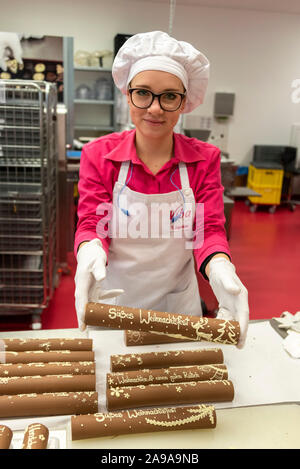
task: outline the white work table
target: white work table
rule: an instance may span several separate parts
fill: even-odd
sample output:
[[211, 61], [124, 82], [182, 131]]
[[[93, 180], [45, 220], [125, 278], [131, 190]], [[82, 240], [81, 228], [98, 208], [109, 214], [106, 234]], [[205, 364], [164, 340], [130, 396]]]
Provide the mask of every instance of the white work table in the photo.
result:
[[224, 362], [228, 368], [229, 377], [233, 382], [235, 389], [235, 396], [233, 402], [221, 403], [214, 403], [217, 415], [217, 425], [215, 429], [199, 430], [191, 430], [124, 435], [76, 441], [72, 441], [70, 435], [70, 416], [0, 419], [0, 424], [6, 424], [14, 431], [22, 430], [30, 422], [38, 422], [46, 424], [50, 431], [65, 429], [66, 437], [64, 442], [60, 447], [75, 448], [112, 449], [151, 449], [252, 448], [300, 448], [300, 360], [290, 357], [282, 346], [282, 339], [274, 330], [266, 320], [261, 322], [250, 322], [246, 346], [241, 351], [233, 346], [202, 342], [192, 342], [128, 347], [124, 345], [124, 331], [89, 329], [83, 333], [76, 329], [6, 332], [0, 333], [0, 339], [13, 337], [17, 338], [30, 337], [42, 338], [59, 337], [89, 337], [93, 339], [95, 353], [97, 390], [99, 394], [99, 412], [105, 411], [105, 376], [109, 369], [109, 358], [111, 354], [126, 353], [138, 353], [152, 351], [220, 347], [224, 354]]

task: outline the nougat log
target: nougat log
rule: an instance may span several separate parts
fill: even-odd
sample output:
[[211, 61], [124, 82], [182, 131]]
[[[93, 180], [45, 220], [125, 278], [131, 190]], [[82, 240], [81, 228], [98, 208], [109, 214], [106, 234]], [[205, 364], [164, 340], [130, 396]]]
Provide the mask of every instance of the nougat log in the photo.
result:
[[229, 377], [226, 365], [220, 364], [211, 365], [174, 367], [155, 369], [145, 369], [123, 372], [107, 373], [106, 377], [107, 383], [107, 387], [128, 386], [152, 384], [157, 384], [173, 382], [199, 381], [214, 380], [225, 380]]
[[0, 395], [6, 395], [38, 393], [61, 392], [88, 391], [96, 391], [96, 382], [95, 375], [75, 375], [61, 374], [63, 375], [29, 376], [0, 378]]
[[47, 447], [49, 436], [49, 432], [48, 428], [44, 425], [39, 423], [35, 423], [28, 425], [25, 431], [22, 445], [22, 449], [46, 449]]
[[63, 338], [52, 338], [42, 339], [28, 338], [24, 339], [10, 338], [6, 338], [4, 339], [0, 339], [5, 351], [30, 351], [41, 350], [45, 351], [56, 350], [84, 351], [92, 351], [93, 343], [92, 339], [82, 338], [83, 339]]
[[147, 345], [157, 344], [172, 343], [189, 342], [193, 342], [193, 339], [185, 338], [176, 338], [163, 333], [146, 332], [138, 331], [126, 330], [124, 336], [125, 344], [126, 346]]
[[13, 434], [12, 430], [8, 427], [4, 425], [0, 425], [0, 449], [9, 449], [13, 435]]
[[110, 360], [111, 364], [110, 366], [112, 372], [128, 370], [135, 370], [145, 368], [157, 368], [179, 366], [200, 365], [222, 363], [224, 362], [224, 356], [222, 350], [218, 348], [209, 348], [207, 349], [183, 350], [176, 350], [156, 352], [147, 352], [139, 354], [127, 354], [111, 355]]
[[119, 435], [166, 431], [215, 428], [217, 420], [214, 406], [204, 405], [196, 405], [198, 406], [157, 408], [117, 412], [98, 413], [91, 415], [79, 415], [71, 417], [72, 440], [79, 440], [84, 439]]
[[98, 410], [98, 393], [93, 391], [84, 391], [82, 392], [78, 392], [44, 393], [40, 394], [36, 393], [0, 396], [0, 418], [14, 417], [35, 416], [69, 415], [78, 414], [96, 413]]
[[155, 384], [108, 388], [106, 392], [107, 402], [108, 411], [115, 410], [162, 405], [174, 405], [198, 403], [208, 403], [232, 401], [234, 397], [234, 390], [233, 383], [228, 380], [220, 380], [216, 381], [205, 381], [177, 383]]
[[76, 351], [62, 350], [42, 351], [38, 350], [36, 351], [25, 351], [21, 352], [11, 351], [7, 351], [2, 353], [3, 361], [5, 363], [16, 363], [53, 362], [57, 362], [90, 361], [94, 361], [94, 351]]
[[114, 306], [102, 303], [87, 303], [85, 314], [85, 324], [92, 326], [98, 326], [112, 328], [117, 328], [127, 330], [135, 330], [149, 332], [160, 332], [180, 338], [186, 337], [200, 341], [206, 341], [227, 344], [237, 344], [239, 339], [240, 331], [239, 323], [237, 321], [185, 315], [138, 308], [133, 308], [125, 306]]
[[12, 363], [0, 364], [0, 377], [30, 376], [36, 376], [38, 375], [43, 376], [47, 375], [70, 374], [74, 375], [87, 374], [95, 374], [95, 362], [87, 361], [89, 362], [49, 362], [43, 363], [39, 362], [29, 363], [18, 363], [16, 364]]

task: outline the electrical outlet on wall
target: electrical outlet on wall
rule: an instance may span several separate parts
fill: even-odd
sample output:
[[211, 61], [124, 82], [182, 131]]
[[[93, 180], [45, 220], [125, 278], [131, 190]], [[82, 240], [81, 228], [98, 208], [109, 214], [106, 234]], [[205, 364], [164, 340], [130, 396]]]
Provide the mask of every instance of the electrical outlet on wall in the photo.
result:
[[188, 115], [184, 115], [183, 124], [183, 129], [196, 130], [208, 131], [209, 135], [206, 141], [218, 147], [222, 151], [227, 153], [228, 139], [228, 134], [229, 124], [227, 119], [217, 119], [211, 116], [203, 116], [195, 114]]
[[213, 119], [212, 116], [205, 116], [194, 114], [186, 114], [184, 115], [183, 116], [183, 126], [185, 129], [206, 130], [211, 130], [212, 122]]
[[208, 139], [208, 142], [218, 147], [221, 151], [226, 152], [228, 151], [227, 146], [228, 148], [228, 124], [226, 123], [220, 123], [215, 120], [212, 123], [212, 127], [210, 135]]

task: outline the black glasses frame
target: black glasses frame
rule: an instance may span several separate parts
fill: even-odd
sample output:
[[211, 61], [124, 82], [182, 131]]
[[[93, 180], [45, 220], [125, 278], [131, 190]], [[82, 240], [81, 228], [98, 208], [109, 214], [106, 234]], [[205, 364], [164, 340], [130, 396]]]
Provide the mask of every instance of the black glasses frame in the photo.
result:
[[[128, 91], [130, 94], [131, 101], [134, 106], [140, 109], [145, 109], [150, 108], [155, 98], [159, 98], [158, 99], [161, 109], [167, 112], [174, 112], [179, 109], [185, 96], [186, 96], [186, 93], [174, 92], [169, 92], [173, 94], [178, 95], [182, 98], [177, 108], [175, 109], [169, 110], [171, 109], [165, 109], [162, 105], [160, 99], [161, 101], [161, 96], [165, 94], [168, 94], [168, 92], [163, 92], [164, 93], [156, 94], [151, 91], [147, 89], [139, 88], [129, 88]], [[152, 95], [152, 99], [149, 105], [141, 107], [136, 105], [133, 101], [132, 97], [132, 93], [135, 91], [146, 91], [150, 93]]]

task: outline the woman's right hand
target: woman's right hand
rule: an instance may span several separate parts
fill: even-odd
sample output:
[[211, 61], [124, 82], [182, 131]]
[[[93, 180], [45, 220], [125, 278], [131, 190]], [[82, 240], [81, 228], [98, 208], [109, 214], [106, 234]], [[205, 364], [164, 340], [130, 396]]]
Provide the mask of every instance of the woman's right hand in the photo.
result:
[[84, 322], [85, 314], [85, 307], [88, 302], [96, 302], [102, 299], [107, 298], [115, 297], [124, 292], [121, 290], [103, 290], [101, 287], [101, 282], [106, 276], [106, 267], [107, 257], [105, 252], [99, 239], [94, 239], [91, 241], [85, 242], [81, 244], [77, 254], [77, 268], [75, 276], [75, 304], [78, 322], [78, 326], [82, 332], [86, 327]]

